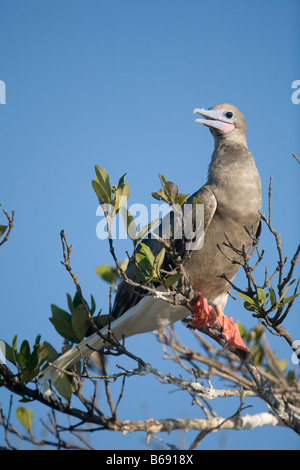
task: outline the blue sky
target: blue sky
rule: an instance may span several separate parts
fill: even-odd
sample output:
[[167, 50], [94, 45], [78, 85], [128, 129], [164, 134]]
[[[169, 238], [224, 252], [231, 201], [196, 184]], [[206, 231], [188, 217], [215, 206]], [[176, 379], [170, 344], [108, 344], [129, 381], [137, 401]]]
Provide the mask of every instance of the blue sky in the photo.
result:
[[[9, 342], [16, 332], [20, 342], [26, 337], [32, 343], [38, 333], [59, 348], [60, 340], [49, 321], [51, 302], [66, 308], [66, 292], [74, 293], [73, 283], [59, 262], [62, 258], [59, 233], [63, 227], [70, 243], [74, 244], [72, 265], [79, 278], [86, 297], [94, 295], [98, 308], [107, 309], [108, 288], [95, 275], [95, 266], [111, 262], [106, 243], [96, 238], [97, 201], [91, 186], [95, 164], [105, 167], [115, 183], [124, 172], [131, 187], [131, 202], [153, 203], [151, 192], [160, 188], [158, 173], [162, 173], [177, 183], [182, 192], [191, 193], [205, 183], [207, 168], [213, 148], [212, 138], [207, 129], [194, 123], [193, 109], [225, 102], [233, 103], [245, 113], [248, 129], [248, 145], [256, 160], [263, 184], [263, 211], [267, 211], [268, 179], [273, 176], [273, 224], [281, 233], [286, 255], [291, 256], [298, 244], [299, 224], [299, 166], [290, 154], [299, 154], [299, 106], [292, 103], [292, 81], [300, 79], [299, 58], [299, 2], [291, 0], [237, 1], [159, 1], [45, 0], [10, 1], [0, 0], [0, 79], [6, 83], [6, 104], [0, 106], [0, 148], [1, 152], [0, 187], [0, 202], [7, 211], [15, 210], [15, 228], [8, 243], [1, 247], [0, 288], [1, 292], [0, 337]], [[182, 417], [200, 413], [178, 394], [170, 394], [147, 377], [128, 384], [128, 398], [120, 417], [129, 420], [126, 410], [134, 405], [133, 419], [140, 419], [161, 413], [174, 418], [180, 406]], [[300, 446], [292, 431], [264, 428], [248, 433], [213, 435], [203, 442], [203, 448], [219, 448], [225, 440], [227, 448], [277, 448], [294, 449]], [[152, 334], [128, 340], [128, 347], [158, 368], [169, 370]], [[98, 448], [145, 448], [145, 436], [117, 436], [98, 435]], [[250, 327], [256, 323], [239, 302], [228, 301], [227, 312]], [[266, 265], [275, 266], [274, 252], [271, 239], [265, 231], [260, 246], [266, 250]], [[296, 317], [299, 301], [285, 324], [297, 340], [300, 336], [299, 321]], [[272, 345], [281, 357], [290, 357], [290, 351], [281, 341], [268, 335]], [[123, 259], [130, 243], [123, 242], [117, 245], [118, 256]], [[224, 403], [220, 415], [230, 416], [231, 406]], [[144, 399], [136, 397], [137, 387], [143, 387]], [[149, 403], [157, 392], [157, 408]], [[1, 389], [1, 401], [7, 399]], [[0, 224], [6, 221], [1, 215]]]

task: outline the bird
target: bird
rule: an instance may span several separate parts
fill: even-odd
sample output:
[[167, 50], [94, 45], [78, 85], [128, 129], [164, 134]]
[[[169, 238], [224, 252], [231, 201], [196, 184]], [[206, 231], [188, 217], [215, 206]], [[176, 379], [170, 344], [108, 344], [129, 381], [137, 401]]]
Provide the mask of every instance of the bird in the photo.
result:
[[[244, 115], [235, 105], [223, 103], [207, 109], [196, 108], [193, 113], [198, 115], [196, 122], [208, 127], [214, 139], [214, 149], [208, 169], [207, 180], [205, 184], [190, 196], [189, 200], [195, 197], [204, 203], [204, 241], [202, 247], [192, 252], [185, 266], [185, 271], [198, 295], [197, 299], [191, 303], [194, 322], [202, 327], [210, 327], [218, 320], [223, 328], [223, 338], [232, 346], [249, 351], [240, 338], [237, 325], [223, 313], [231, 286], [240, 265], [232, 262], [232, 252], [225, 242], [229, 240], [232, 246], [248, 253], [253, 245], [253, 239], [248, 233], [256, 234], [260, 225], [260, 213], [262, 201], [260, 176], [253, 157], [248, 148], [246, 137], [247, 129]], [[163, 328], [187, 317], [188, 311], [186, 306], [169, 304], [158, 295], [141, 293], [123, 280], [118, 288], [112, 310], [112, 320], [109, 327], [115, 339], [120, 340], [127, 337]], [[40, 373], [39, 384], [45, 397], [49, 398], [51, 394], [50, 381], [54, 386], [59, 377], [58, 369], [65, 370], [75, 364], [83, 357], [90, 356], [94, 350], [100, 350], [106, 341], [95, 332], [77, 345], [60, 356], [54, 363], [55, 367], [49, 366]], [[161, 245], [157, 239], [150, 238], [146, 241], [155, 256], [161, 249]], [[128, 277], [134, 278], [133, 266], [129, 264], [127, 272]], [[101, 336], [108, 335], [108, 325], [101, 330]]]

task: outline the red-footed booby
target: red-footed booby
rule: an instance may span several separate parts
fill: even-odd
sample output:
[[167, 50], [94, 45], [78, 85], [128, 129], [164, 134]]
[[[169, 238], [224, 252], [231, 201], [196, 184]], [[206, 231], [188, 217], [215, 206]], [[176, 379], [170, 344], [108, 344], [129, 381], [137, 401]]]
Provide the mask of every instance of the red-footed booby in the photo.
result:
[[[194, 324], [203, 328], [211, 326], [218, 320], [223, 329], [222, 334], [225, 341], [231, 348], [239, 348], [249, 353], [241, 338], [237, 326], [232, 319], [225, 316], [223, 311], [227, 301], [230, 284], [223, 278], [218, 277], [223, 273], [232, 282], [240, 265], [231, 263], [232, 252], [224, 246], [221, 252], [218, 248], [228, 238], [234, 247], [249, 252], [253, 242], [244, 228], [255, 234], [260, 222], [261, 196], [261, 180], [253, 158], [247, 146], [245, 118], [240, 110], [233, 105], [225, 103], [206, 110], [197, 108], [193, 111], [203, 117], [195, 120], [209, 128], [214, 138], [215, 147], [208, 171], [208, 178], [206, 184], [193, 194], [204, 203], [204, 243], [202, 248], [193, 252], [185, 268], [193, 286], [198, 292], [198, 301], [191, 303]], [[150, 294], [142, 296], [123, 280], [115, 297], [112, 315], [113, 319], [110, 328], [115, 338], [119, 340], [133, 335], [151, 331], [164, 327], [186, 317], [189, 313], [186, 307], [179, 305], [175, 306]], [[58, 358], [55, 362], [57, 368], [65, 370], [104, 345], [104, 340], [95, 333]], [[45, 396], [50, 395], [49, 380], [54, 384], [58, 377], [58, 370], [50, 366], [42, 372], [39, 382]], [[154, 254], [161, 250], [161, 244], [153, 238], [146, 241]], [[127, 275], [134, 278], [133, 267], [129, 266]], [[106, 335], [108, 331], [107, 326], [101, 330], [101, 335]]]

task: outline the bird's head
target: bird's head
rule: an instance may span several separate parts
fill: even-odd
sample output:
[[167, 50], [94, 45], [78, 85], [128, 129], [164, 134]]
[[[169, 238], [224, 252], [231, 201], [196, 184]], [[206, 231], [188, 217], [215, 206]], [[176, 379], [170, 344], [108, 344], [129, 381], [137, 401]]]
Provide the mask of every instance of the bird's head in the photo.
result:
[[215, 139], [216, 143], [220, 141], [234, 142], [238, 142], [247, 146], [246, 139], [246, 122], [243, 114], [235, 105], [224, 103], [212, 107], [207, 110], [197, 108], [194, 110], [194, 114], [198, 114], [204, 117], [206, 119], [198, 118], [194, 121], [209, 127]]

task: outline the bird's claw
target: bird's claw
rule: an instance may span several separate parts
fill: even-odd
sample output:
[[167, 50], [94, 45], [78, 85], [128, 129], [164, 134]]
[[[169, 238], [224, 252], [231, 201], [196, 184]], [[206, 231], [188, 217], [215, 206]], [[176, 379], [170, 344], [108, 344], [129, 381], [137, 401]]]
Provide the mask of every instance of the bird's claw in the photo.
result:
[[217, 308], [217, 313], [208, 303], [207, 299], [203, 297], [199, 291], [197, 300], [190, 303], [192, 310], [193, 325], [202, 328], [208, 328], [213, 326], [218, 321], [222, 328], [221, 335], [226, 342], [225, 347], [228, 347], [232, 349], [239, 349], [249, 354], [250, 351], [242, 340], [237, 324], [233, 322], [233, 317], [228, 317], [223, 313], [222, 309]]

